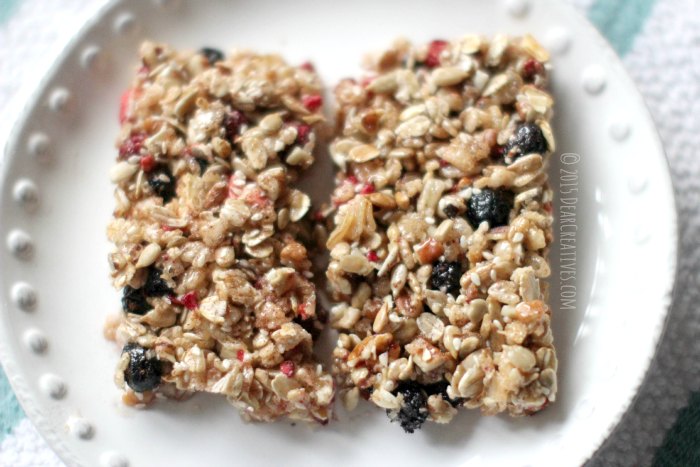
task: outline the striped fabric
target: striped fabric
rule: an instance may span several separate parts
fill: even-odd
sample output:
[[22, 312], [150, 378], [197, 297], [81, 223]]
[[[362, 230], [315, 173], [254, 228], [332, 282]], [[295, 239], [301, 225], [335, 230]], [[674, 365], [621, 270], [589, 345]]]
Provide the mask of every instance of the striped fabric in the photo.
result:
[[[700, 389], [700, 365], [695, 364], [700, 353], [700, 344], [695, 337], [700, 329], [700, 319], [693, 306], [700, 301], [697, 273], [700, 269], [700, 250], [697, 246], [700, 232], [699, 198], [700, 194], [700, 165], [693, 156], [700, 153], [700, 7], [696, 0], [569, 0], [599, 28], [622, 58], [646, 99], [659, 128], [672, 169], [680, 209], [682, 252], [677, 287], [679, 291], [657, 359], [638, 398], [618, 429], [589, 464], [597, 466], [627, 465], [648, 465], [671, 466], [700, 465], [700, 394], [693, 395], [688, 406], [678, 413], [688, 402], [689, 391]], [[11, 96], [15, 97], [15, 104], [25, 98], [30, 85], [20, 89], [19, 83], [32, 82], [27, 63], [52, 55], [85, 18], [106, 0], [0, 0], [0, 108], [5, 114], [11, 105]], [[37, 433], [20, 408], [4, 375], [0, 369], [0, 466], [24, 467], [33, 466], [51, 467], [63, 465]], [[0, 116], [0, 128], [7, 126]]]

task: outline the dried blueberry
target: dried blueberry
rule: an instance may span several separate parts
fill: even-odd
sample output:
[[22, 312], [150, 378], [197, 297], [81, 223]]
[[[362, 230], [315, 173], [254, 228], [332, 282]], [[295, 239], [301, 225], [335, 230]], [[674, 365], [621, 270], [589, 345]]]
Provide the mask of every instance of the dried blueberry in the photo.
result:
[[323, 326], [319, 321], [312, 319], [306, 319], [302, 320], [301, 318], [297, 317], [293, 321], [298, 324], [306, 331], [309, 333], [314, 341], [320, 336]]
[[494, 190], [487, 188], [483, 188], [477, 193], [472, 194], [468, 202], [466, 214], [466, 218], [473, 228], [477, 228], [484, 221], [488, 222], [490, 228], [507, 225], [509, 218], [510, 211], [513, 205], [513, 196], [512, 192], [502, 189]]
[[196, 163], [199, 165], [200, 171], [200, 176], [204, 174], [210, 164], [209, 161], [203, 158], [195, 158]]
[[458, 262], [452, 262], [438, 261], [433, 266], [430, 279], [430, 285], [433, 290], [443, 290], [456, 297], [459, 293], [461, 287], [460, 284], [460, 279], [462, 275], [462, 265]]
[[150, 305], [147, 301], [143, 289], [135, 289], [128, 285], [123, 288], [123, 295], [121, 300], [123, 311], [126, 313], [130, 313], [139, 315], [143, 315], [152, 309]]
[[168, 286], [166, 281], [161, 277], [162, 271], [154, 267], [148, 268], [147, 278], [143, 288], [144, 296], [151, 297], [167, 295], [172, 293], [172, 289]]
[[154, 356], [149, 356], [149, 350], [134, 343], [129, 343], [123, 347], [122, 353], [128, 353], [129, 357], [129, 361], [124, 373], [124, 379], [128, 386], [136, 392], [143, 392], [155, 389], [161, 383], [162, 369], [161, 362]]
[[157, 196], [163, 197], [163, 203], [166, 204], [175, 196], [175, 178], [166, 166], [162, 165], [149, 173], [148, 182], [151, 188]]
[[412, 433], [416, 430], [420, 429], [428, 416], [427, 401], [427, 396], [419, 384], [413, 381], [407, 381], [399, 384], [396, 393], [403, 395], [403, 402], [400, 410], [387, 410], [387, 414], [392, 421], [398, 421], [405, 432]]
[[524, 123], [518, 127], [514, 134], [510, 138], [506, 146], [506, 152], [514, 158], [524, 155], [532, 153], [544, 154], [547, 150], [548, 146], [543, 134], [539, 126], [533, 123]]
[[203, 47], [199, 52], [206, 57], [210, 65], [214, 65], [215, 63], [224, 59], [224, 54], [220, 50], [213, 48], [207, 47]]
[[455, 218], [457, 215], [459, 211], [457, 207], [451, 204], [446, 206], [443, 210], [445, 214], [448, 218]]
[[247, 124], [248, 120], [244, 114], [238, 110], [234, 109], [226, 114], [224, 117], [223, 124], [226, 133], [226, 137], [232, 145], [236, 137], [240, 134], [242, 126]]
[[459, 398], [453, 399], [448, 396], [447, 390], [449, 383], [443, 380], [439, 382], [423, 386], [428, 396], [435, 395], [439, 395], [446, 401], [454, 407], [458, 406], [463, 400]]

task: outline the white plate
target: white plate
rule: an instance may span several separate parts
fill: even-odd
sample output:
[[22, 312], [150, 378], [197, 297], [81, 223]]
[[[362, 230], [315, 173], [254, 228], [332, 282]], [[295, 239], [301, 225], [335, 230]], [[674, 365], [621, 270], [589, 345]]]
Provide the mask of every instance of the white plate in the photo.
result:
[[[565, 4], [550, 0], [493, 2], [454, 0], [429, 3], [420, 1], [286, 2], [260, 1], [155, 2], [131, 0], [110, 5], [77, 36], [49, 73], [11, 136], [2, 168], [2, 235], [7, 244], [0, 253], [2, 320], [0, 339], [3, 364], [28, 415], [68, 465], [150, 466], [303, 465], [410, 465], [578, 465], [590, 457], [619, 420], [635, 394], [653, 356], [669, 305], [676, 263], [676, 217], [670, 180], [660, 141], [642, 101], [613, 52], [587, 22]], [[384, 47], [401, 34], [419, 42], [469, 32], [522, 34], [529, 31], [553, 49], [553, 81], [559, 149], [553, 160], [552, 181], [569, 184], [561, 198], [576, 198], [577, 237], [556, 236], [575, 240], [576, 250], [553, 248], [551, 294], [554, 307], [554, 334], [561, 361], [559, 400], [538, 416], [519, 419], [464, 413], [449, 426], [429, 425], [411, 437], [367, 404], [326, 427], [313, 430], [287, 423], [245, 425], [223, 399], [201, 396], [184, 403], [162, 403], [144, 412], [123, 407], [111, 378], [118, 351], [104, 341], [101, 331], [105, 316], [119, 308], [118, 294], [109, 286], [105, 229], [113, 204], [108, 171], [114, 159], [118, 100], [134, 69], [137, 45], [145, 36], [188, 48], [242, 46], [283, 53], [292, 63], [312, 59], [328, 84], [358, 72], [362, 53]], [[559, 292], [575, 294], [575, 308], [565, 310]], [[577, 252], [569, 278], [564, 254]], [[330, 179], [328, 164], [316, 170], [327, 171], [315, 180]], [[562, 168], [576, 175], [560, 177]]]

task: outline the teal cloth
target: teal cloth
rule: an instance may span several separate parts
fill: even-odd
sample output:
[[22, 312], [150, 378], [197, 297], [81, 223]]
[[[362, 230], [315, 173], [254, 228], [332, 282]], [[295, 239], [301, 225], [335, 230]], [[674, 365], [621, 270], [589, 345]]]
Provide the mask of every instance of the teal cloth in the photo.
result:
[[0, 0], [0, 25], [6, 22], [18, 4], [18, 0]]
[[[631, 48], [635, 38], [641, 30], [654, 5], [655, 0], [595, 0], [588, 10], [587, 16], [606, 37], [620, 56], [624, 56]], [[697, 439], [700, 435], [700, 392], [692, 396], [688, 407], [681, 412], [673, 428], [668, 432], [664, 443], [657, 452], [654, 462], [654, 466], [681, 466], [700, 465], [700, 443]], [[22, 411], [11, 389], [4, 372], [0, 368], [0, 442], [24, 416]], [[0, 0], [0, 28], [9, 19], [20, 0]]]
[[[0, 441], [8, 434], [21, 419], [25, 416], [13, 392], [2, 367], [0, 367]], [[0, 28], [8, 20], [16, 8], [19, 2], [18, 0], [0, 0]]]
[[12, 428], [25, 416], [13, 393], [4, 371], [0, 367], [0, 440], [6, 435], [11, 432]]
[[640, 31], [656, 0], [597, 0], [590, 8], [588, 12], [588, 18], [610, 42], [620, 56], [624, 56], [631, 48], [635, 37]]

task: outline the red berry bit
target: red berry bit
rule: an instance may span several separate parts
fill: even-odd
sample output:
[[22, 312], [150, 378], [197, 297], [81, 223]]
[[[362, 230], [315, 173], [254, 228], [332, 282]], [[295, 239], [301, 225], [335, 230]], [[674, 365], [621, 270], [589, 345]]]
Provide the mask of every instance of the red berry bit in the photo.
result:
[[296, 143], [301, 146], [303, 146], [309, 141], [309, 137], [311, 133], [312, 129], [310, 125], [304, 124], [299, 124], [297, 127], [297, 134]]
[[354, 185], [358, 183], [358, 182], [357, 178], [353, 175], [349, 175], [345, 180]]
[[146, 133], [140, 132], [129, 135], [131, 136], [128, 139], [121, 143], [119, 147], [119, 158], [126, 158], [132, 155], [139, 155], [143, 146], [143, 143], [147, 136]]
[[236, 357], [238, 361], [243, 362], [245, 357], [245, 351], [241, 349], [239, 349], [238, 351], [237, 349]]
[[198, 301], [196, 292], [188, 292], [179, 299], [183, 306], [190, 310], [194, 310], [194, 309], [198, 308]]
[[242, 194], [244, 182], [241, 184], [241, 179], [237, 178], [234, 174], [229, 178], [228, 185], [228, 197], [231, 198], [238, 199]]
[[447, 42], [443, 40], [435, 40], [430, 43], [427, 55], [424, 63], [427, 67], [432, 68], [436, 67], [440, 65], [440, 56], [442, 52], [447, 46]]
[[226, 114], [223, 121], [223, 125], [225, 129], [227, 139], [233, 144], [235, 138], [240, 134], [242, 126], [249, 123], [247, 117], [243, 113], [235, 109], [230, 112]]
[[295, 369], [295, 364], [291, 361], [285, 361], [280, 364], [280, 370], [285, 376], [289, 377], [293, 376]]
[[314, 65], [309, 61], [307, 61], [303, 63], [298, 67], [306, 71], [313, 72], [315, 71]]
[[[169, 295], [168, 297], [171, 303], [171, 304], [181, 306], [183, 305], [182, 301], [175, 295]], [[167, 228], [169, 229], [165, 229], [166, 226], [163, 226], [164, 230], [174, 230], [170, 227]]]
[[310, 111], [314, 111], [318, 109], [322, 106], [323, 100], [321, 96], [317, 94], [307, 95], [302, 97], [302, 104]]
[[144, 172], [149, 172], [154, 168], [156, 164], [155, 159], [152, 155], [148, 154], [143, 156], [140, 160], [140, 165]]
[[371, 262], [377, 262], [379, 259], [378, 255], [375, 250], [370, 250], [367, 254], [367, 259]]
[[244, 199], [248, 203], [257, 209], [263, 209], [272, 205], [272, 201], [267, 197], [265, 192], [258, 188], [254, 188], [247, 193]]
[[308, 319], [308, 315], [306, 311], [306, 304], [303, 303], [298, 305], [297, 312], [298, 316], [303, 320], [304, 320]]
[[504, 145], [499, 145], [497, 144], [491, 147], [490, 156], [491, 158], [498, 159], [504, 156], [506, 152], [506, 146]]
[[542, 63], [536, 60], [531, 58], [526, 61], [523, 66], [523, 77], [527, 80], [531, 80], [538, 74], [542, 72], [543, 68]]
[[360, 190], [359, 194], [366, 195], [371, 194], [375, 192], [376, 190], [373, 184], [371, 183], [366, 183]]
[[125, 123], [129, 117], [129, 109], [133, 95], [134, 91], [131, 87], [122, 93], [120, 100], [119, 115], [119, 120], [120, 124]]

